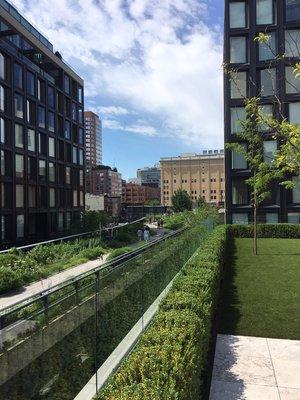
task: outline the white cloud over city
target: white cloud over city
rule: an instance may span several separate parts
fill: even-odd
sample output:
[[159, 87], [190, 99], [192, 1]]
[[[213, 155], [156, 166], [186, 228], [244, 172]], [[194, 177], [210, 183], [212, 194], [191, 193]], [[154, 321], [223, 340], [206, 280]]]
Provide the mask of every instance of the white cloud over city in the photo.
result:
[[151, 136], [172, 136], [195, 144], [202, 147], [222, 146], [222, 74], [221, 70], [222, 54], [221, 32], [215, 27], [209, 27], [207, 23], [207, 4], [198, 0], [51, 0], [13, 0], [12, 2], [45, 33], [67, 61], [76, 66], [80, 74], [85, 76], [86, 105], [100, 113], [104, 120], [104, 127], [109, 130], [118, 130], [126, 132]]

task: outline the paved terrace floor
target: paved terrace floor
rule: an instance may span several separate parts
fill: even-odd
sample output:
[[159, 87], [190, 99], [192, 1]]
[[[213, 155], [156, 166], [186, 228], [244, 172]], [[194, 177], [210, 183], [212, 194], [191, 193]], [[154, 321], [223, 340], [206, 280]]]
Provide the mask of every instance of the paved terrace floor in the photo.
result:
[[216, 347], [212, 381], [210, 393], [210, 400], [300, 400], [300, 341], [296, 340], [274, 339], [226, 335], [218, 335]]

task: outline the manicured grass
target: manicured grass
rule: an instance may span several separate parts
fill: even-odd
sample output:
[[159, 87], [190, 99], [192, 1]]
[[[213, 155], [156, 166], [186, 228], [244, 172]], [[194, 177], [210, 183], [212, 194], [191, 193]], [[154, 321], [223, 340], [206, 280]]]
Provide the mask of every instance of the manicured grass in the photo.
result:
[[258, 239], [259, 253], [256, 257], [252, 251], [252, 239], [235, 239], [232, 245], [231, 257], [225, 269], [218, 323], [219, 333], [279, 338], [300, 339], [300, 239]]

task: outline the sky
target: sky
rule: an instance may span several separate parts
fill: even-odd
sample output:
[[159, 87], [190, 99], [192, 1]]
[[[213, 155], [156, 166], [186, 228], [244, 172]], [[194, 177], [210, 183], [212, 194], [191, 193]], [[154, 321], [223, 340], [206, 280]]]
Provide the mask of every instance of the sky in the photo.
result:
[[199, 153], [203, 150], [223, 148], [223, 101], [222, 62], [223, 0], [10, 0], [41, 32], [46, 35], [63, 57], [85, 81], [85, 109], [98, 113], [103, 122], [103, 163], [118, 168], [125, 179], [136, 176], [136, 169], [156, 164], [161, 157], [176, 156], [186, 152]]

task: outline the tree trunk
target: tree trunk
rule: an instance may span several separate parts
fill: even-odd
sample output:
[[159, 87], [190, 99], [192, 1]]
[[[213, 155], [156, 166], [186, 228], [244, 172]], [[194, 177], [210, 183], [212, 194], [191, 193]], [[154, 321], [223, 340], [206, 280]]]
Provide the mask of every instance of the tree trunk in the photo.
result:
[[258, 254], [257, 237], [257, 205], [255, 201], [254, 206], [254, 218], [253, 225], [254, 229], [253, 240], [253, 251], [256, 256]]

